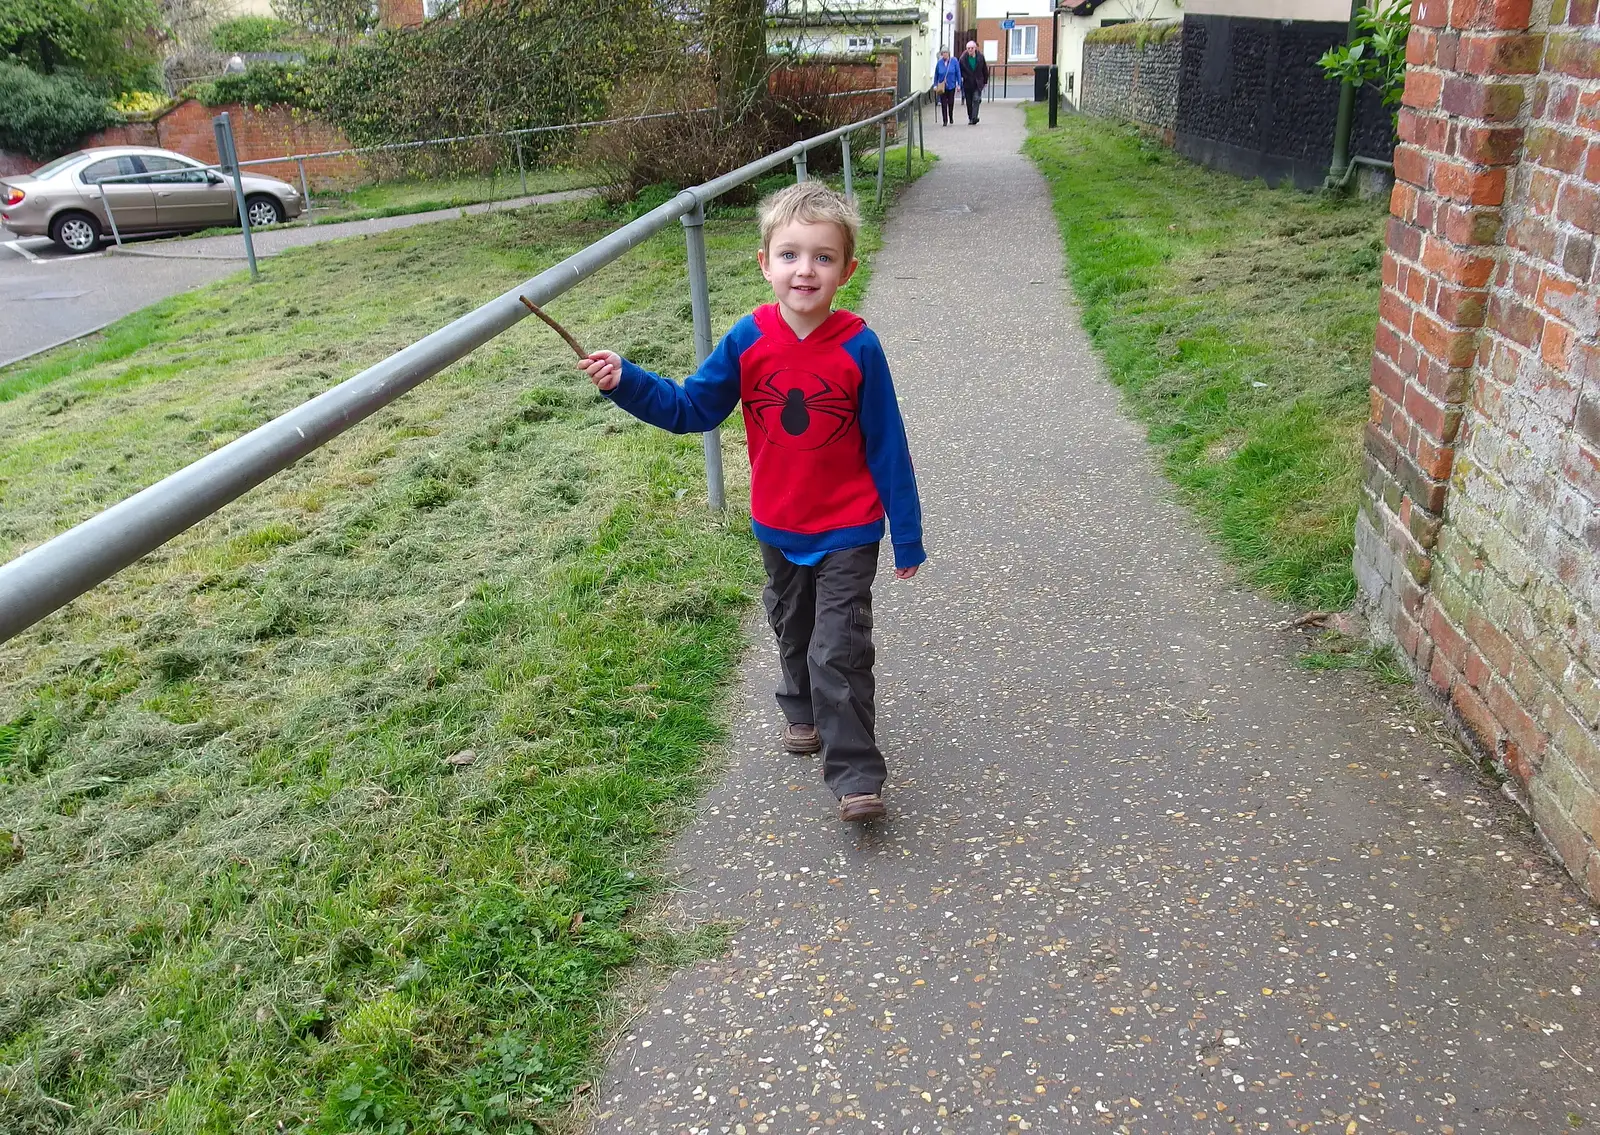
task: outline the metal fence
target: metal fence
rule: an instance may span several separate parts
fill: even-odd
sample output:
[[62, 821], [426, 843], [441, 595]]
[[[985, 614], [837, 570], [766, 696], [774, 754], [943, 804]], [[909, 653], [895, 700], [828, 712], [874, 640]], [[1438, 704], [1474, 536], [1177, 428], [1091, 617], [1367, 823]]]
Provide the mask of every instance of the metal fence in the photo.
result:
[[[598, 120], [422, 140], [365, 147], [356, 147], [239, 161], [239, 168], [294, 163], [297, 168], [301, 194], [305, 210], [310, 212], [312, 204], [305, 163], [317, 159], [408, 151], [426, 147], [500, 138], [510, 139], [515, 149], [523, 194], [526, 195], [526, 168], [522, 144], [523, 138], [532, 135], [600, 127], [711, 112], [716, 108], [701, 108], [693, 111], [676, 111], [603, 120]], [[163, 171], [159, 173], [122, 174], [100, 178], [95, 184], [156, 182], [174, 176], [174, 172]], [[109, 199], [102, 194], [101, 201], [106, 211], [115, 243], [121, 246], [122, 240]], [[196, 170], [227, 172], [228, 168], [223, 162], [175, 172], [180, 174]], [[841, 92], [845, 94], [860, 94], [869, 92]]]
[[[239, 168], [295, 164], [304, 211], [309, 214], [314, 207], [305, 163], [313, 160], [408, 152], [426, 148], [500, 139], [508, 140], [515, 155], [521, 196], [527, 196], [527, 167], [522, 140], [534, 135], [589, 129], [714, 112], [715, 107], [685, 111], [672, 111], [608, 119], [488, 132], [369, 146], [290, 154], [277, 157], [240, 160]], [[829, 93], [827, 99], [846, 98], [896, 93], [895, 86], [849, 90]], [[111, 176], [99, 179], [99, 183], [160, 181], [164, 174], [143, 173]], [[101, 194], [115, 245], [121, 246], [123, 242], [110, 200]], [[227, 172], [226, 165], [220, 163], [198, 167], [204, 171]]]
[[[808, 152], [836, 141], [841, 147], [846, 195], [855, 196], [850, 136], [867, 127], [878, 126], [876, 198], [882, 204], [889, 121], [903, 118], [907, 176], [912, 172], [912, 147], [925, 144], [922, 108], [927, 93], [917, 92], [875, 115], [802, 141], [692, 188], [397, 353], [23, 555], [0, 568], [0, 642], [9, 639], [303, 457], [530, 315], [522, 297], [544, 305], [678, 220], [684, 226], [695, 357], [701, 363], [713, 349], [703, 227], [706, 205], [725, 193], [773, 169], [793, 162], [797, 180], [806, 180]], [[720, 435], [715, 429], [703, 435], [709, 503], [717, 510], [724, 506]]]

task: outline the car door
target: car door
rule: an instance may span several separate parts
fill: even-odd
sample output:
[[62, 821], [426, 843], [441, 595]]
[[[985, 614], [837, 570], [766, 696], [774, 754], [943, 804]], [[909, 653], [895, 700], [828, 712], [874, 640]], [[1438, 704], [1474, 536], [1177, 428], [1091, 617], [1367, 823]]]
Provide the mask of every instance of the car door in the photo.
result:
[[161, 229], [196, 229], [232, 222], [235, 214], [234, 196], [229, 185], [220, 179], [214, 179], [202, 168], [165, 155], [143, 154], [136, 158], [151, 175], [149, 181], [154, 192], [157, 222]]
[[108, 201], [114, 216], [116, 230], [123, 232], [149, 230], [157, 227], [155, 201], [151, 185], [129, 181], [106, 182], [101, 179], [142, 173], [131, 156], [121, 155], [94, 161], [79, 173], [79, 194], [93, 205], [109, 233], [113, 227], [106, 221], [104, 203]]

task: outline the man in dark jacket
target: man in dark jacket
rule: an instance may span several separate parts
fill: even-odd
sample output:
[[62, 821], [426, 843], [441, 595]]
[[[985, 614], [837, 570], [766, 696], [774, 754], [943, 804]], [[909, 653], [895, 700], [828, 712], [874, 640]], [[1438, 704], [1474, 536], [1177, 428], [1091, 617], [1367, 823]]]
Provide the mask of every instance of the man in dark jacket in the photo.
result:
[[968, 41], [960, 61], [961, 85], [970, 125], [978, 124], [982, 93], [989, 80], [988, 66], [975, 41]]

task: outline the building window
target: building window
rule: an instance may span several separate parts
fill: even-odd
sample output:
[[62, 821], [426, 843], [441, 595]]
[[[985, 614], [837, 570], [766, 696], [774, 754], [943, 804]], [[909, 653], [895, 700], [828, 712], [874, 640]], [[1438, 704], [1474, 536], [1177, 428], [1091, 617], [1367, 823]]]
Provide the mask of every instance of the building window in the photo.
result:
[[1027, 61], [1036, 60], [1038, 47], [1038, 28], [1035, 24], [1015, 27], [1009, 31], [1009, 56], [1010, 60]]
[[880, 36], [874, 40], [875, 46], [879, 48], [891, 48], [895, 46], [896, 42], [892, 37]]
[[422, 0], [423, 19], [432, 19], [442, 15], [453, 14], [456, 7], [456, 0]]
[[871, 37], [865, 36], [848, 36], [846, 42], [846, 50], [850, 52], [868, 52], [871, 48], [872, 42]]

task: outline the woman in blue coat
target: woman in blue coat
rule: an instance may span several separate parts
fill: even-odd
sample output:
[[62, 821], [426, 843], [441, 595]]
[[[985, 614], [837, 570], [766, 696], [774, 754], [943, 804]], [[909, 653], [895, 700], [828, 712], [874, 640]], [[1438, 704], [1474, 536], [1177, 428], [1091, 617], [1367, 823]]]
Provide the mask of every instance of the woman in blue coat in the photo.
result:
[[949, 49], [943, 49], [936, 64], [934, 75], [934, 84], [942, 114], [942, 125], [952, 125], [954, 101], [957, 92], [961, 87], [961, 71], [959, 63], [952, 58]]

